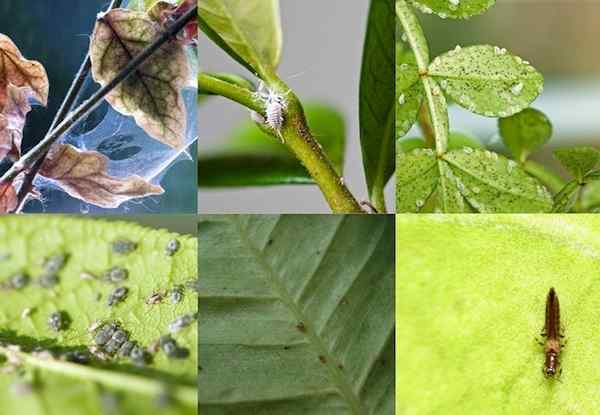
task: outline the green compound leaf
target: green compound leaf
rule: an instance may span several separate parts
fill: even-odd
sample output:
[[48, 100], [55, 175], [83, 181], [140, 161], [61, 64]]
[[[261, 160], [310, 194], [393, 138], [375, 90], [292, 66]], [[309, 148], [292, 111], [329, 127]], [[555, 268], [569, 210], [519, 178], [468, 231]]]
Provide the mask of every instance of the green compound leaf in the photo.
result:
[[572, 176], [581, 184], [584, 180], [584, 176], [594, 169], [600, 160], [600, 151], [592, 147], [575, 147], [573, 148], [568, 148], [556, 149], [553, 153], [555, 157]]
[[[597, 358], [600, 339], [595, 333], [600, 317], [598, 302], [598, 271], [600, 264], [600, 215], [488, 215], [476, 216], [454, 215], [416, 216], [397, 216], [397, 273], [396, 297], [403, 300], [396, 303], [397, 335], [397, 355], [403, 358], [397, 369], [397, 414], [513, 414], [517, 415], [550, 413], [554, 414], [593, 413], [597, 411], [597, 386], [600, 381], [600, 362]], [[563, 371], [559, 381], [544, 378], [541, 368], [544, 362], [543, 347], [535, 342], [544, 324], [545, 299], [550, 287], [554, 287], [560, 300], [560, 313], [567, 344], [560, 355]]]
[[586, 185], [583, 189], [581, 199], [581, 204], [583, 209], [589, 212], [600, 213], [600, 180], [594, 181]]
[[554, 203], [552, 211], [553, 212], [565, 213], [570, 211], [576, 202], [580, 187], [579, 183], [575, 180], [572, 180], [565, 185], [554, 197]]
[[198, 3], [199, 11], [199, 24], [202, 31], [227, 53], [253, 73], [257, 74], [263, 79], [267, 79], [279, 63], [282, 49], [282, 35], [279, 6], [279, 0], [203, 0]]
[[460, 105], [472, 112], [489, 117], [506, 117], [523, 110], [543, 91], [543, 76], [527, 62], [506, 52], [506, 50], [486, 45], [461, 48], [459, 47], [436, 58], [429, 67], [429, 74], [439, 80], [440, 84], [450, 97]]
[[495, 0], [412, 0], [413, 4], [424, 13], [429, 14], [434, 13], [440, 17], [445, 18], [460, 18], [465, 19], [483, 13], [495, 3]]
[[518, 166], [515, 162], [493, 152], [465, 147], [463, 149], [450, 151], [443, 155], [441, 159], [437, 159], [431, 150], [415, 150], [411, 153], [400, 153], [397, 158], [397, 212], [415, 212], [426, 206], [427, 199], [437, 191], [436, 207], [447, 213], [459, 213], [473, 210], [483, 213], [512, 213], [549, 212], [552, 207], [552, 198], [547, 190]]
[[[185, 287], [183, 301], [173, 305], [167, 297], [161, 304], [148, 305], [145, 300], [155, 291], [167, 290], [197, 279], [197, 239], [123, 222], [111, 222], [44, 215], [38, 216], [0, 218], [0, 280], [2, 300], [0, 307], [0, 355], [11, 359], [0, 359], [0, 413], [25, 413], [34, 415], [95, 414], [107, 413], [107, 403], [111, 403], [113, 413], [155, 413], [159, 396], [171, 397], [161, 414], [196, 414], [197, 326], [193, 324], [172, 335], [180, 346], [189, 350], [189, 357], [182, 359], [170, 359], [160, 350], [145, 367], [136, 367], [129, 358], [115, 358], [105, 362], [95, 359], [88, 366], [64, 361], [64, 354], [69, 351], [86, 349], [94, 344], [92, 333], [88, 332], [89, 325], [98, 320], [117, 320], [137, 343], [147, 348], [162, 335], [169, 333], [168, 325], [180, 315], [197, 312], [197, 293]], [[91, 274], [99, 276], [114, 265], [127, 269], [129, 277], [121, 284], [129, 289], [126, 300], [109, 308], [106, 301], [116, 285], [92, 278]], [[58, 284], [51, 288], [43, 288], [39, 283], [43, 259], [58, 254], [69, 255], [65, 265], [58, 273]], [[66, 329], [56, 332], [48, 326], [49, 315], [57, 310], [67, 313], [70, 323]], [[112, 241], [127, 239], [137, 243], [137, 248], [126, 256], [113, 253]], [[20, 272], [30, 275], [30, 283], [18, 290], [10, 287], [8, 279]], [[173, 239], [180, 241], [180, 248], [171, 256], [166, 255], [165, 247]], [[58, 357], [53, 358], [33, 349], [50, 350]]]
[[419, 76], [414, 55], [411, 51], [406, 51], [400, 55], [396, 62], [396, 78], [395, 82], [396, 92], [395, 104], [396, 110], [396, 139], [399, 139], [408, 133], [410, 129], [415, 122], [422, 103], [424, 94], [423, 85]]
[[360, 137], [366, 181], [371, 200], [377, 199], [392, 175], [394, 168], [394, 92], [390, 87], [394, 79], [395, 61], [394, 48], [395, 41], [394, 30], [395, 24], [393, 0], [371, 0], [363, 52], [359, 93], [359, 105]]
[[338, 415], [391, 414], [394, 406], [394, 250], [393, 246], [394, 224], [391, 215], [286, 215], [212, 216], [201, 217], [199, 236], [201, 281], [199, 307], [200, 343], [199, 406], [201, 414]]
[[[198, 160], [198, 182], [200, 187], [222, 187], [255, 186], [290, 184], [313, 184], [314, 180], [293, 154], [273, 136], [259, 129], [254, 122], [248, 120], [233, 131], [225, 147], [213, 153], [203, 153]], [[337, 110], [323, 104], [315, 103], [307, 103], [304, 108], [309, 126], [339, 174], [343, 171], [345, 144], [345, 125], [343, 117]]]
[[524, 110], [507, 118], [500, 118], [498, 122], [500, 134], [504, 143], [511, 151], [515, 159], [523, 162], [534, 152], [544, 144], [549, 141], [552, 135], [552, 124], [545, 114], [536, 109], [530, 108]]

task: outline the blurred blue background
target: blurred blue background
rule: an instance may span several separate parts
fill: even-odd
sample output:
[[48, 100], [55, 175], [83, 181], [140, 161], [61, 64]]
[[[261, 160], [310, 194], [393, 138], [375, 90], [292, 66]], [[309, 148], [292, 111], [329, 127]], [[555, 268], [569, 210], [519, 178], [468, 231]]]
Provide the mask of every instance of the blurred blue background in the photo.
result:
[[[89, 37], [94, 25], [97, 13], [106, 9], [110, 2], [103, 0], [87, 0], [83, 1], [63, 0], [35, 0], [31, 1], [13, 0], [0, 0], [0, 32], [10, 37], [19, 48], [26, 58], [36, 60], [42, 63], [46, 69], [50, 82], [50, 93], [47, 108], [37, 106], [29, 113], [25, 129], [22, 148], [24, 153], [44, 136], [74, 77], [89, 47]], [[26, 207], [25, 212], [64, 212], [106, 214], [141, 213], [196, 213], [196, 144], [188, 149], [191, 158], [181, 157], [168, 169], [160, 182], [165, 190], [164, 195], [127, 202], [117, 209], [101, 209], [72, 198], [65, 193], [54, 189], [45, 189], [44, 194], [44, 202], [32, 201]], [[79, 126], [80, 132], [97, 126], [107, 108], [100, 108], [85, 121], [84, 125]], [[98, 85], [89, 80], [86, 89], [87, 94], [97, 89]], [[6, 163], [0, 166], [0, 174], [9, 167]]]

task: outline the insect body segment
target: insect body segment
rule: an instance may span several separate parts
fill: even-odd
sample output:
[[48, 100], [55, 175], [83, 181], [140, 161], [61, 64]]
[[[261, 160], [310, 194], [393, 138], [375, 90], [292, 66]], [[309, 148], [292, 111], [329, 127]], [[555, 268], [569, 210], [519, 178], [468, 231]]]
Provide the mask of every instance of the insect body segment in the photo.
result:
[[560, 340], [561, 334], [559, 301], [554, 288], [551, 288], [547, 296], [546, 306], [545, 321], [544, 329], [542, 333], [546, 338], [544, 345], [545, 359], [543, 370], [544, 376], [549, 377], [553, 377], [560, 374], [560, 362], [559, 357], [561, 349], [561, 344]]
[[261, 81], [255, 96], [264, 102], [265, 108], [265, 115], [264, 122], [267, 126], [275, 131], [283, 144], [284, 140], [281, 134], [281, 130], [285, 121], [285, 118], [287, 106], [287, 101], [285, 97], [289, 92], [285, 94], [278, 93], [273, 90], [266, 87]]

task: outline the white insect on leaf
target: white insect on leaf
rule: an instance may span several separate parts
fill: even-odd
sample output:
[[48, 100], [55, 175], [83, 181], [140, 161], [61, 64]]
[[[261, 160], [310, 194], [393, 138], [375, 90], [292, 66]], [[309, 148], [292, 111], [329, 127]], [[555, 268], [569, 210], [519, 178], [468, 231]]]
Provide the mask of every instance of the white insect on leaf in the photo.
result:
[[285, 118], [287, 106], [287, 101], [285, 97], [289, 92], [289, 91], [285, 94], [280, 94], [265, 86], [263, 82], [261, 81], [255, 94], [257, 98], [263, 102], [265, 106], [265, 114], [264, 123], [270, 128], [274, 130], [282, 142], [283, 144], [284, 140], [281, 134], [281, 130], [285, 121]]

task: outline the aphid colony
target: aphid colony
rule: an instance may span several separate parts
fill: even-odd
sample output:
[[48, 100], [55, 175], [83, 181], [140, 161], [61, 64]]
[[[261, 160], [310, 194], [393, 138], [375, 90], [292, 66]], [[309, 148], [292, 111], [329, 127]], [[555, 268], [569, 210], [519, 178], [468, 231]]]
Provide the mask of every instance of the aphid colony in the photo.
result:
[[[38, 285], [44, 288], [51, 288], [59, 283], [59, 279], [58, 274], [64, 266], [68, 257], [64, 254], [58, 254], [45, 258], [42, 264], [43, 271], [35, 281]], [[19, 272], [10, 277], [6, 280], [0, 283], [0, 289], [11, 290], [21, 290], [30, 284], [31, 280], [30, 276], [23, 272]]]
[[94, 341], [95, 347], [92, 347], [92, 353], [101, 359], [106, 360], [108, 355], [110, 357], [117, 355], [124, 358], [130, 358], [133, 363], [138, 366], [143, 366], [148, 363], [149, 357], [146, 351], [135, 342], [129, 339], [129, 333], [120, 327], [118, 323], [114, 322], [102, 324], [94, 337]]

